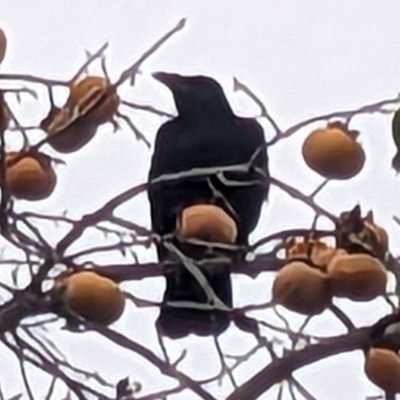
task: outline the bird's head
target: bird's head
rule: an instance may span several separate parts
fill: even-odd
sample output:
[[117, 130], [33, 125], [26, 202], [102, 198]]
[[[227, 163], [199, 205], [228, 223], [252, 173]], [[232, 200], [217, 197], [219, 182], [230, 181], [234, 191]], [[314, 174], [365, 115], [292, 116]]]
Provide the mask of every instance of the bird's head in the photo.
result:
[[220, 85], [212, 78], [204, 76], [182, 76], [174, 73], [158, 72], [153, 74], [153, 77], [167, 86], [172, 91], [177, 109], [181, 117], [203, 117], [206, 115], [211, 118], [222, 118], [233, 115], [232, 111]]

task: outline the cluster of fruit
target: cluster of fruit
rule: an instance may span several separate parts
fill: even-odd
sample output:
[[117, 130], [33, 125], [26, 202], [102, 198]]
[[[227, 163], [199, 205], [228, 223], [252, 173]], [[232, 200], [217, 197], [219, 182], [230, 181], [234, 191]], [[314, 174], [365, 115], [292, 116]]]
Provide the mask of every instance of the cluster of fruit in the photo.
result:
[[[69, 95], [64, 106], [60, 108], [53, 106], [47, 117], [41, 122], [40, 127], [48, 135], [47, 141], [57, 152], [67, 153], [75, 151], [81, 148], [92, 139], [100, 125], [113, 119], [117, 111], [120, 101], [115, 86], [111, 85], [105, 77], [88, 76], [80, 80], [71, 82], [69, 86]], [[26, 148], [6, 153], [4, 164], [4, 180], [9, 193], [12, 197], [28, 200], [40, 200], [50, 196], [56, 186], [56, 176], [49, 156], [36, 150]], [[10, 114], [4, 99], [4, 94], [0, 92], [0, 130], [4, 131], [8, 127], [10, 120]], [[0, 29], [0, 64], [5, 55], [7, 43], [4, 31]]]
[[346, 250], [331, 247], [322, 241], [312, 240], [304, 240], [303, 242], [293, 243], [287, 250], [286, 263], [279, 271], [274, 281], [273, 288], [273, 298], [275, 303], [280, 304], [293, 311], [309, 315], [319, 314], [330, 305], [333, 296], [346, 298], [356, 301], [368, 301], [385, 293], [387, 278], [386, 269], [381, 261], [377, 258], [367, 254], [348, 254]]
[[[78, 81], [73, 81], [69, 86], [69, 95], [64, 106], [60, 108], [53, 107], [47, 117], [41, 122], [40, 127], [47, 135], [47, 143], [58, 152], [67, 153], [78, 150], [92, 139], [100, 125], [113, 119], [119, 105], [119, 98], [114, 87], [105, 78], [96, 76], [88, 76]], [[71, 314], [100, 324], [109, 324], [118, 319], [124, 310], [125, 299], [123, 294], [116, 283], [110, 279], [90, 271], [83, 271], [65, 274], [57, 280], [52, 293], [62, 299], [64, 309]], [[39, 200], [49, 197], [55, 188], [57, 178], [52, 165], [51, 157], [42, 152], [30, 148], [5, 153], [4, 164], [4, 176], [5, 186], [10, 195], [16, 198], [28, 200]], [[6, 130], [10, 122], [10, 114], [2, 92], [0, 94], [0, 131]], [[0, 64], [4, 58], [6, 52], [7, 40], [4, 31], [0, 29]]]
[[[386, 233], [383, 229], [372, 222], [370, 215], [363, 219], [363, 223], [375, 236], [375, 256], [360, 252], [349, 254], [346, 249], [331, 247], [321, 240], [305, 238], [289, 240], [286, 250], [286, 263], [277, 274], [273, 286], [273, 299], [276, 304], [280, 304], [293, 311], [308, 315], [318, 314], [325, 310], [331, 303], [333, 296], [346, 298], [356, 301], [369, 301], [385, 293], [387, 281], [387, 271], [382, 261], [387, 250], [388, 244], [388, 238]], [[372, 347], [367, 350], [364, 368], [367, 376], [373, 383], [390, 393], [400, 393], [400, 356], [397, 349]]]
[[[288, 247], [285, 265], [278, 273], [273, 285], [273, 298], [275, 302], [297, 312], [309, 315], [319, 314], [331, 304], [333, 296], [348, 298], [357, 301], [367, 301], [385, 293], [387, 274], [381, 259], [364, 253], [349, 254], [344, 248], [334, 248], [319, 240], [303, 240]], [[113, 119], [116, 114], [120, 101], [115, 88], [104, 77], [88, 76], [80, 80], [71, 82], [69, 96], [64, 106], [52, 108], [39, 127], [47, 134], [47, 143], [58, 152], [67, 153], [77, 151], [92, 139], [100, 125]], [[81, 271], [66, 274], [57, 279], [53, 290], [62, 300], [66, 310], [71, 314], [96, 323], [109, 324], [120, 318], [125, 306], [125, 297], [115, 282], [92, 271]], [[327, 179], [349, 179], [360, 172], [365, 162], [365, 152], [356, 140], [358, 133], [340, 122], [331, 122], [325, 127], [314, 130], [306, 139], [302, 149], [303, 157], [307, 165]], [[27, 200], [39, 200], [50, 196], [56, 185], [56, 176], [49, 156], [41, 152], [24, 150], [5, 153], [4, 178], [6, 188], [11, 196]], [[228, 244], [235, 243], [238, 233], [235, 221], [219, 207], [209, 204], [200, 204], [187, 207], [181, 214], [177, 222], [178, 233], [183, 237]], [[365, 370], [368, 377], [375, 383], [390, 392], [400, 392], [400, 356], [393, 351], [379, 348], [370, 348], [366, 357]], [[9, 125], [10, 117], [4, 97], [0, 92], [0, 130], [4, 131]], [[5, 56], [7, 44], [5, 33], [0, 28], [0, 64]]]
[[[121, 315], [124, 309], [125, 303], [124, 295], [114, 281], [93, 271], [81, 271], [62, 275], [57, 279], [53, 291], [55, 298], [61, 299], [64, 309], [70, 314], [89, 321], [104, 324], [109, 324], [117, 320]], [[229, 244], [234, 243], [237, 233], [236, 225], [232, 218], [225, 213], [221, 208], [210, 204], [200, 204], [186, 208], [182, 213], [178, 222], [178, 228], [179, 234], [186, 238]]]
[[[331, 302], [332, 296], [343, 297], [358, 301], [368, 301], [385, 292], [387, 278], [386, 270], [377, 254], [370, 255], [363, 252], [354, 252], [352, 248], [332, 248], [322, 241], [306, 240], [301, 243], [293, 243], [288, 250], [286, 265], [279, 271], [273, 286], [273, 297], [276, 303], [281, 304], [294, 311], [310, 315], [317, 314], [323, 311]], [[359, 132], [349, 129], [346, 124], [336, 121], [328, 124], [311, 132], [303, 143], [302, 152], [306, 164], [311, 168], [327, 179], [349, 179], [360, 172], [365, 162], [365, 153], [361, 146], [356, 140]], [[387, 233], [366, 218], [361, 222], [375, 237], [375, 242], [381, 242], [380, 250], [387, 251]], [[357, 212], [353, 210], [349, 215], [353, 216]]]

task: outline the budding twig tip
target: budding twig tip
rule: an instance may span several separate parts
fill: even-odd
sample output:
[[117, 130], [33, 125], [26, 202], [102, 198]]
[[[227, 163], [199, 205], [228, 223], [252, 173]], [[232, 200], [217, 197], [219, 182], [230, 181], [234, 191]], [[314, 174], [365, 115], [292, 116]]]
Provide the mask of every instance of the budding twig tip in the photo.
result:
[[185, 25], [187, 21], [187, 18], [185, 17], [183, 18], [178, 22], [177, 27], [178, 29], [182, 29]]

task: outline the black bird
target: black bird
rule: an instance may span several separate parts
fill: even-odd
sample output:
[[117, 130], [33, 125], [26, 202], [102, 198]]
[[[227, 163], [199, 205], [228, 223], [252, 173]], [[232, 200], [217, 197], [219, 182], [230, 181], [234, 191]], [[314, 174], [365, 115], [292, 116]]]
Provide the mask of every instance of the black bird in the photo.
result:
[[395, 145], [397, 149], [397, 151], [393, 159], [392, 160], [392, 166], [395, 170], [397, 174], [400, 172], [400, 109], [398, 109], [395, 113], [392, 122], [392, 134]]
[[[148, 194], [150, 203], [152, 226], [153, 231], [160, 235], [175, 233], [178, 218], [183, 208], [198, 203], [212, 203], [221, 207], [235, 220], [238, 230], [236, 245], [247, 245], [250, 232], [255, 228], [258, 221], [262, 204], [268, 195], [269, 183], [268, 163], [263, 127], [254, 119], [237, 117], [232, 111], [220, 85], [214, 79], [204, 76], [183, 76], [176, 74], [160, 72], [152, 75], [172, 91], [177, 110], [179, 115], [162, 125], [157, 133], [150, 169]], [[204, 304], [208, 300], [205, 291], [193, 274], [179, 257], [173, 256], [165, 244], [160, 243], [157, 247], [159, 260], [163, 262], [167, 282], [161, 311], [157, 324], [162, 333], [171, 337], [178, 337], [193, 333], [203, 335], [218, 334], [225, 330], [230, 321], [228, 313], [217, 310], [202, 310], [192, 307], [181, 308], [168, 306], [171, 301], [187, 301]], [[226, 306], [232, 307], [230, 272], [231, 263], [223, 265], [208, 265], [199, 268], [215, 293]], [[200, 175], [163, 181], [167, 175], [199, 168], [211, 168], [233, 166], [242, 165], [242, 170], [223, 172], [223, 180], [212, 170]], [[204, 252], [177, 245], [185, 256], [204, 260]], [[171, 259], [175, 259], [175, 266], [171, 263]]]

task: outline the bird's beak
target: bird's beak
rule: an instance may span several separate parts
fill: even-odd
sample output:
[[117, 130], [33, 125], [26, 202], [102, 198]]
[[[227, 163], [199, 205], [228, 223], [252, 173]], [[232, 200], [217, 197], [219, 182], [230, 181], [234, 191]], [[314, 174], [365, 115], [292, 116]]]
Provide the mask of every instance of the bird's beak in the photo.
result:
[[161, 72], [155, 72], [157, 73], [153, 73], [152, 76], [159, 81], [169, 87], [170, 87], [176, 84], [179, 79], [179, 75], [171, 73]]

